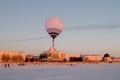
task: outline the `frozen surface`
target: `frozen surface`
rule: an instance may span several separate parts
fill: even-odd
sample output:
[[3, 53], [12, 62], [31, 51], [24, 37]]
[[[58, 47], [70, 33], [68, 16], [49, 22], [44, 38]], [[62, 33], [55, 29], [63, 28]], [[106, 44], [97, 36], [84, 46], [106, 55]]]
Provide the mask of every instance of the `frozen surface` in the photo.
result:
[[72, 66], [68, 65], [28, 65], [22, 66], [12, 65], [8, 68], [4, 68], [2, 64], [0, 64], [0, 80], [120, 80], [120, 64], [116, 63], [117, 64], [111, 63], [113, 64], [81, 64]]

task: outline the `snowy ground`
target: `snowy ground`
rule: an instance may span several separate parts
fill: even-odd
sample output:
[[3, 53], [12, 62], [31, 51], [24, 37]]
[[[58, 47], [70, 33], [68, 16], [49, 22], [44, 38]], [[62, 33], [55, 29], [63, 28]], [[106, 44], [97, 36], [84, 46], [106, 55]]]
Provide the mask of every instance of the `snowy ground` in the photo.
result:
[[120, 80], [120, 64], [116, 63], [117, 64], [113, 63], [111, 64], [107, 63], [109, 64], [81, 64], [72, 66], [68, 65], [52, 65], [54, 64], [50, 65], [29, 65], [21, 66], [13, 65], [8, 68], [4, 68], [2, 64], [0, 64], [0, 80]]

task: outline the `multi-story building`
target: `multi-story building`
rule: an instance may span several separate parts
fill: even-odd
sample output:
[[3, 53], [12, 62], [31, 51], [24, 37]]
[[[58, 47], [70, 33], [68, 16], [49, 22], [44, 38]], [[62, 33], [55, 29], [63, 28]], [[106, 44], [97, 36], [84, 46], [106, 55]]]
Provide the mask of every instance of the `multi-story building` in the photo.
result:
[[81, 55], [79, 54], [71, 54], [64, 51], [58, 51], [53, 47], [52, 47], [48, 50], [50, 51], [45, 51], [40, 54], [40, 60], [43, 61], [80, 61], [81, 59]]
[[70, 53], [66, 53], [65, 56], [65, 58], [67, 62], [70, 61], [82, 61], [82, 57], [81, 54], [71, 53], [73, 54]]
[[0, 62], [6, 62], [19, 61], [24, 61], [25, 60], [26, 54], [24, 52], [20, 52], [10, 51], [4, 50], [0, 50]]
[[40, 54], [40, 60], [43, 61], [64, 61], [65, 57], [65, 52], [63, 51], [58, 51], [53, 47], [52, 47], [48, 50], [50, 51], [44, 51], [44, 52]]
[[102, 61], [102, 56], [100, 55], [83, 55], [82, 57], [83, 61], [90, 62], [95, 62], [93, 61], [98, 62]]

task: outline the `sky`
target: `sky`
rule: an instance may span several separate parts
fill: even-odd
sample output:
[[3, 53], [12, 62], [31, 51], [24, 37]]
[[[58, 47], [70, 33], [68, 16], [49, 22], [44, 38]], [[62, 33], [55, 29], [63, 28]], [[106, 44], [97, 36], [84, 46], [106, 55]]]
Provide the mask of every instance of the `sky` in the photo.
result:
[[98, 54], [103, 55], [108, 52], [111, 56], [115, 56], [120, 57], [120, 35], [119, 37], [120, 31], [120, 0], [0, 0], [0, 50], [25, 51], [28, 54], [35, 54], [35, 55], [39, 54], [43, 51], [47, 51], [52, 45], [52, 39], [48, 34], [46, 31], [45, 26], [45, 21], [50, 17], [55, 16], [59, 17], [63, 20], [64, 24], [64, 29], [62, 33], [55, 39], [55, 48], [60, 51], [65, 51], [69, 53], [79, 53], [84, 55], [85, 54]]

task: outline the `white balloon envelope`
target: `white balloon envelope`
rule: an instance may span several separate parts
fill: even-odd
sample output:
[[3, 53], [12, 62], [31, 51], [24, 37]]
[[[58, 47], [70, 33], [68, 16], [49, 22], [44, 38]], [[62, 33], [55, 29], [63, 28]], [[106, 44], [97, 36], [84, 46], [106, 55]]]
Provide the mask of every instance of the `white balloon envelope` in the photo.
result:
[[55, 39], [57, 36], [58, 35], [61, 33], [64, 27], [63, 21], [58, 17], [52, 17], [48, 18], [45, 24], [46, 30], [53, 39]]
[[62, 31], [64, 27], [64, 23], [63, 22], [59, 17], [50, 17], [50, 19], [49, 17], [45, 23], [45, 26], [46, 30], [48, 33], [53, 39], [53, 48], [54, 46], [54, 40]]

